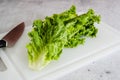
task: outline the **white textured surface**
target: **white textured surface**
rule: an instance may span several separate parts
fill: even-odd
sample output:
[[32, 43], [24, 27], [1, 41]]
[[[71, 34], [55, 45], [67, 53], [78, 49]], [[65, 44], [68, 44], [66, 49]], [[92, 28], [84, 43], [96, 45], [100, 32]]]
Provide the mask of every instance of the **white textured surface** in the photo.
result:
[[[28, 67], [27, 52], [25, 46], [28, 41], [28, 37], [27, 34], [30, 29], [31, 31], [31, 27], [26, 28], [23, 34], [19, 40], [14, 47], [9, 48], [5, 48], [4, 51], [7, 56], [12, 63], [13, 66], [21, 76], [25, 80], [36, 80], [36, 77], [39, 80], [47, 80], [52, 79], [50, 80], [55, 80], [63, 76], [76, 70], [93, 61], [95, 61], [101, 58], [102, 57], [110, 55], [110, 53], [115, 52], [113, 51], [119, 50], [120, 46], [120, 37], [118, 37], [118, 34], [114, 29], [107, 25], [101, 22], [99, 25], [95, 25], [98, 27], [99, 31], [97, 37], [94, 39], [87, 39], [85, 44], [83, 47], [82, 45], [72, 49], [68, 48], [63, 50], [63, 53], [58, 61], [52, 61], [50, 64], [40, 71], [33, 71], [30, 69]], [[6, 66], [10, 69], [9, 65], [7, 63]], [[9, 75], [11, 72], [8, 71]], [[0, 79], [3, 79], [3, 77], [1, 78], [0, 76]], [[6, 78], [6, 75], [3, 76]], [[5, 60], [4, 62], [6, 62]]]
[[[63, 10], [67, 9], [73, 4], [75, 4], [77, 7], [77, 11], [85, 11], [89, 8], [93, 8], [96, 12], [102, 15], [102, 21], [105, 22], [114, 28], [119, 30], [120, 32], [120, 7], [120, 0], [114, 0], [116, 1], [110, 0], [58, 0], [60, 1], [56, 0], [0, 0], [0, 26], [2, 26], [0, 29], [0, 33], [7, 31], [13, 27], [17, 24], [22, 21], [24, 21], [26, 22], [26, 26], [31, 24], [32, 21], [37, 18], [45, 18], [42, 16], [52, 15], [50, 14], [62, 12]], [[78, 70], [63, 77], [57, 80], [94, 80], [120, 80], [119, 73], [120, 75], [120, 49], [119, 51], [112, 54], [99, 60], [93, 62], [83, 67], [82, 67]]]

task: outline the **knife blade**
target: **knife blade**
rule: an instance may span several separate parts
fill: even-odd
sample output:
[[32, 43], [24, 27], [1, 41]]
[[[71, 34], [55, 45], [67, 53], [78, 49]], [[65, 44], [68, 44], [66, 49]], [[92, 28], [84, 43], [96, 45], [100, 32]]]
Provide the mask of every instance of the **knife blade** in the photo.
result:
[[24, 22], [21, 23], [14, 28], [3, 37], [0, 41], [0, 48], [5, 47], [11, 47], [15, 45], [15, 44], [18, 40], [22, 34], [24, 30], [25, 26]]
[[[3, 37], [0, 41], [0, 48], [7, 47], [11, 47], [15, 45], [15, 44], [18, 40], [22, 34], [24, 30], [25, 26], [24, 22], [21, 23], [14, 28]], [[4, 62], [1, 58], [0, 56], [0, 71], [2, 71], [2, 72], [7, 70], [7, 67]]]

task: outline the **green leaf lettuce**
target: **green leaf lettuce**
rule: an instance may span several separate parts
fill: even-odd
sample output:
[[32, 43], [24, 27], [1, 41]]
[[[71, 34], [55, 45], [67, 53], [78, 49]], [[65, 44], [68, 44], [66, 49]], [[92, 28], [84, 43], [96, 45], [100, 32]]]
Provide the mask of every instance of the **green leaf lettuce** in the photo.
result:
[[56, 60], [59, 59], [62, 52], [63, 48], [68, 47], [66, 48], [71, 48], [75, 47], [80, 44], [82, 44], [84, 43], [86, 38], [89, 37], [96, 37], [98, 30], [94, 25], [94, 23], [99, 23], [100, 21], [100, 17], [99, 15], [95, 15], [94, 11], [91, 9], [88, 10], [88, 12], [83, 14], [79, 15], [76, 13], [76, 9], [75, 6], [73, 6], [68, 10], [66, 10], [66, 11], [59, 14], [54, 14], [51, 16], [50, 17], [48, 16], [43, 20], [39, 19], [34, 21], [33, 23], [33, 27], [32, 31], [28, 33], [29, 37], [30, 37], [30, 41], [27, 45], [28, 57], [29, 63], [29, 67], [34, 70], [40, 70], [50, 63], [52, 60]]

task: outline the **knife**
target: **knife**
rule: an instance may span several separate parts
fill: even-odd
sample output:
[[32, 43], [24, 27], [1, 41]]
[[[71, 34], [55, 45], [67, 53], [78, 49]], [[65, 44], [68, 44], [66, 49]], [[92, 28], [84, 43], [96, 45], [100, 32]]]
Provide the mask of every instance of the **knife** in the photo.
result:
[[[18, 40], [22, 34], [24, 30], [25, 26], [24, 22], [21, 23], [14, 28], [3, 37], [0, 41], [0, 48], [9, 47], [11, 47], [15, 45], [15, 44]], [[2, 71], [2, 72], [6, 70], [7, 68], [2, 59], [1, 58], [0, 56], [0, 71]]]
[[14, 28], [3, 37], [0, 41], [0, 48], [7, 47], [11, 47], [15, 45], [15, 44], [22, 34], [24, 30], [25, 26], [24, 22], [21, 23]]

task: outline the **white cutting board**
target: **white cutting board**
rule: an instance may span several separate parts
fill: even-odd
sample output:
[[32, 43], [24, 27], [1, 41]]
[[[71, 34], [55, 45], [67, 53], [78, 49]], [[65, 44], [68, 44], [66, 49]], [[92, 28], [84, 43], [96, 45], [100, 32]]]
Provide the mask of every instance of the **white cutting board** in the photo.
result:
[[[22, 36], [19, 40], [14, 47], [9, 48], [5, 48], [5, 49], [1, 51], [5, 52], [4, 56], [6, 56], [2, 58], [7, 58], [9, 59], [5, 60], [4, 61], [8, 67], [7, 74], [12, 75], [12, 74], [16, 73], [17, 77], [13, 80], [18, 80], [19, 77], [19, 80], [21, 76], [21, 80], [54, 80], [54, 79], [62, 76], [70, 72], [75, 70], [88, 63], [94, 60], [98, 59], [111, 53], [120, 49], [120, 33], [115, 30], [109, 26], [102, 22], [98, 25], [95, 25], [98, 27], [98, 31], [99, 30], [96, 38], [91, 38], [87, 39], [85, 44], [83, 45], [81, 45], [75, 48], [68, 48], [63, 50], [63, 54], [61, 55], [60, 59], [56, 61], [52, 61], [49, 65], [42, 70], [40, 71], [32, 71], [32, 70], [28, 68], [28, 64], [27, 51], [25, 47], [27, 45], [25, 44], [29, 42], [29, 39], [27, 35], [28, 31], [29, 31], [31, 30], [31, 26], [27, 27], [26, 28]], [[6, 72], [0, 72], [0, 80], [7, 80], [6, 77], [7, 77], [5, 73]], [[12, 71], [14, 72], [14, 73], [11, 74]], [[7, 63], [10, 62], [10, 64]], [[11, 63], [12, 65], [12, 66], [10, 65]], [[3, 36], [2, 34], [1, 36]], [[3, 55], [2, 53], [1, 55]], [[9, 70], [13, 70], [11, 71]]]

